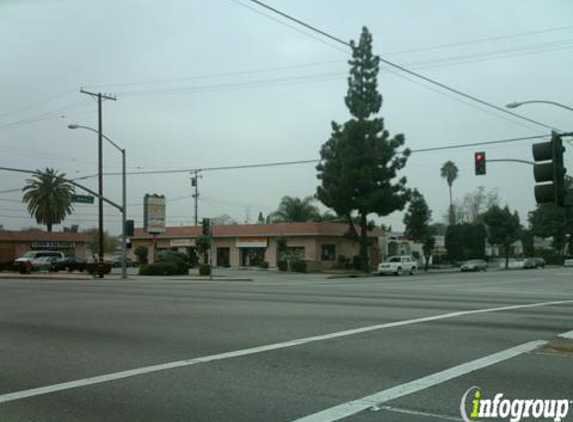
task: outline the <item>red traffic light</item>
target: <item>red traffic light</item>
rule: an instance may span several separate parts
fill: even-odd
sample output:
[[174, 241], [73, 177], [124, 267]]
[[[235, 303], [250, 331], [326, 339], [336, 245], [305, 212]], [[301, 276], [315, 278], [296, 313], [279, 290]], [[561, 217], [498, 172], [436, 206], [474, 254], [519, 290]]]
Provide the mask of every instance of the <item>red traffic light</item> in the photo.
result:
[[475, 165], [475, 174], [478, 175], [485, 175], [486, 173], [486, 157], [485, 152], [481, 151], [482, 152], [476, 152], [474, 153]]

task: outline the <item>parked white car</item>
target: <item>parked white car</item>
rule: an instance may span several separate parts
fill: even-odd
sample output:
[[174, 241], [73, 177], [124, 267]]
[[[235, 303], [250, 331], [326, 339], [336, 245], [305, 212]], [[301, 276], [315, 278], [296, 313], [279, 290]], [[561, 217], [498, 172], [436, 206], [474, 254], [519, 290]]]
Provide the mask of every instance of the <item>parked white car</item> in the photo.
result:
[[16, 259], [15, 264], [28, 262], [32, 263], [36, 260], [43, 257], [53, 257], [57, 259], [62, 259], [66, 256], [62, 252], [58, 251], [51, 251], [45, 250], [47, 251], [31, 251], [27, 252], [22, 256]]
[[413, 257], [408, 255], [402, 256], [395, 256], [391, 257], [386, 261], [378, 265], [378, 273], [382, 275], [385, 274], [389, 274], [400, 275], [404, 272], [408, 272], [412, 275], [414, 275], [418, 268], [417, 261]]
[[568, 256], [564, 258], [563, 266], [566, 267], [573, 267], [573, 256]]

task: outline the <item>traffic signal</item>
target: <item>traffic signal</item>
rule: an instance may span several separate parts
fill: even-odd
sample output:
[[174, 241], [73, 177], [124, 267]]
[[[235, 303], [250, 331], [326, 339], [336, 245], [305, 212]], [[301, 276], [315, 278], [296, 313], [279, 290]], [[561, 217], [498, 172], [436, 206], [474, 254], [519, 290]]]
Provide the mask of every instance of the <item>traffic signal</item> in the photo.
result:
[[133, 237], [134, 235], [134, 220], [126, 220], [125, 223], [125, 233], [127, 237]]
[[475, 174], [478, 175], [485, 175], [486, 173], [486, 156], [485, 152], [481, 151], [482, 152], [475, 152], [474, 156], [475, 166]]
[[210, 236], [210, 219], [208, 218], [203, 218], [202, 223], [202, 232], [204, 236]]
[[533, 157], [535, 162], [534, 169], [534, 175], [536, 183], [542, 183], [535, 186], [535, 199], [538, 204], [552, 202], [559, 206], [564, 206], [566, 193], [565, 184], [565, 177], [566, 169], [564, 168], [563, 155], [565, 149], [560, 135], [554, 131], [552, 131], [551, 141], [534, 144], [532, 147]]

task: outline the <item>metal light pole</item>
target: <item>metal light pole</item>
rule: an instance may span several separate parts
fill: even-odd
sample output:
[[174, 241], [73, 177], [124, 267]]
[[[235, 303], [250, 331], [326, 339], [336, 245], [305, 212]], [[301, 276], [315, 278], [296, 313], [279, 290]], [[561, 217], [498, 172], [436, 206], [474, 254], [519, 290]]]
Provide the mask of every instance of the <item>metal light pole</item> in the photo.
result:
[[573, 111], [573, 108], [557, 102], [545, 100], [531, 100], [529, 101], [517, 102], [513, 102], [506, 105], [507, 108], [516, 108], [520, 106], [525, 104], [536, 103], [542, 103], [549, 104], [562, 108], [572, 111]]
[[[108, 137], [99, 131], [93, 128], [75, 124], [68, 125], [68, 129], [85, 129], [97, 133], [99, 137], [107, 140], [114, 147], [121, 152], [122, 156], [122, 205], [121, 209], [122, 213], [122, 277], [123, 279], [127, 278], [126, 256], [127, 252], [126, 219], [126, 167], [126, 153], [125, 149], [120, 147]], [[100, 242], [103, 242], [103, 235], [100, 234]], [[100, 261], [104, 258], [101, 256]], [[103, 232], [103, 227], [101, 229]], [[101, 178], [101, 171], [100, 176]]]

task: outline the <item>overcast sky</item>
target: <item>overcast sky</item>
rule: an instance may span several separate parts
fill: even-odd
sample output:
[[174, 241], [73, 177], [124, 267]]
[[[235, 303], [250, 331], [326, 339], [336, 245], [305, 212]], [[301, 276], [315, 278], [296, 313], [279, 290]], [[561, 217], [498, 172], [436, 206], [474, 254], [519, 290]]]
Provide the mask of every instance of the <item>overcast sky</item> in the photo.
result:
[[[344, 104], [349, 53], [347, 49], [271, 14], [248, 0], [19, 0], [1, 0], [0, 51], [0, 166], [30, 169], [52, 167], [74, 178], [97, 173], [97, 135], [85, 130], [68, 130], [70, 122], [97, 128], [96, 102], [78, 91], [82, 88], [114, 94], [118, 100], [104, 102], [104, 133], [127, 150], [129, 172], [156, 170], [200, 168], [318, 159], [320, 147], [330, 136], [330, 121], [344, 122], [349, 116]], [[512, 101], [543, 99], [573, 105], [571, 74], [573, 66], [573, 3], [569, 0], [267, 0], [269, 4], [346, 40], [357, 39], [364, 24], [373, 34], [375, 53], [465, 92], [501, 106]], [[414, 149], [547, 134], [550, 130], [484, 108], [401, 73], [382, 68], [378, 87], [384, 98], [381, 113], [391, 134], [405, 133], [407, 147]], [[439, 171], [444, 161], [453, 160], [461, 170], [453, 190], [456, 199], [479, 186], [498, 190], [503, 203], [518, 211], [523, 221], [534, 206], [532, 167], [523, 164], [489, 163], [486, 176], [474, 176], [473, 152], [485, 149], [488, 158], [517, 158], [530, 160], [533, 140], [485, 147], [413, 154], [404, 170], [409, 186], [417, 188], [426, 196], [436, 221], [442, 221], [448, 205], [448, 188]], [[200, 184], [199, 218], [228, 214], [238, 221], [255, 221], [260, 210], [265, 216], [276, 209], [282, 195], [300, 196], [314, 195], [318, 180], [313, 163], [295, 166], [204, 172]], [[128, 215], [141, 227], [145, 192], [167, 195], [167, 225], [192, 224], [193, 202], [189, 173], [128, 176]], [[36, 225], [27, 216], [19, 192], [4, 192], [24, 187], [25, 176], [0, 171], [0, 224], [9, 230]], [[560, 130], [572, 130], [573, 112], [547, 105], [530, 104], [515, 110]], [[64, 222], [86, 228], [97, 225], [97, 205], [76, 205], [76, 212]], [[104, 155], [105, 172], [119, 172], [121, 164], [119, 152], [106, 144]], [[104, 195], [121, 201], [121, 177], [110, 175], [105, 178]], [[120, 214], [106, 206], [106, 228], [117, 234], [120, 230]], [[402, 212], [377, 220], [401, 229]], [[566, 153], [566, 163], [573, 169], [571, 146]], [[98, 181], [87, 179], [86, 185], [95, 189]]]

